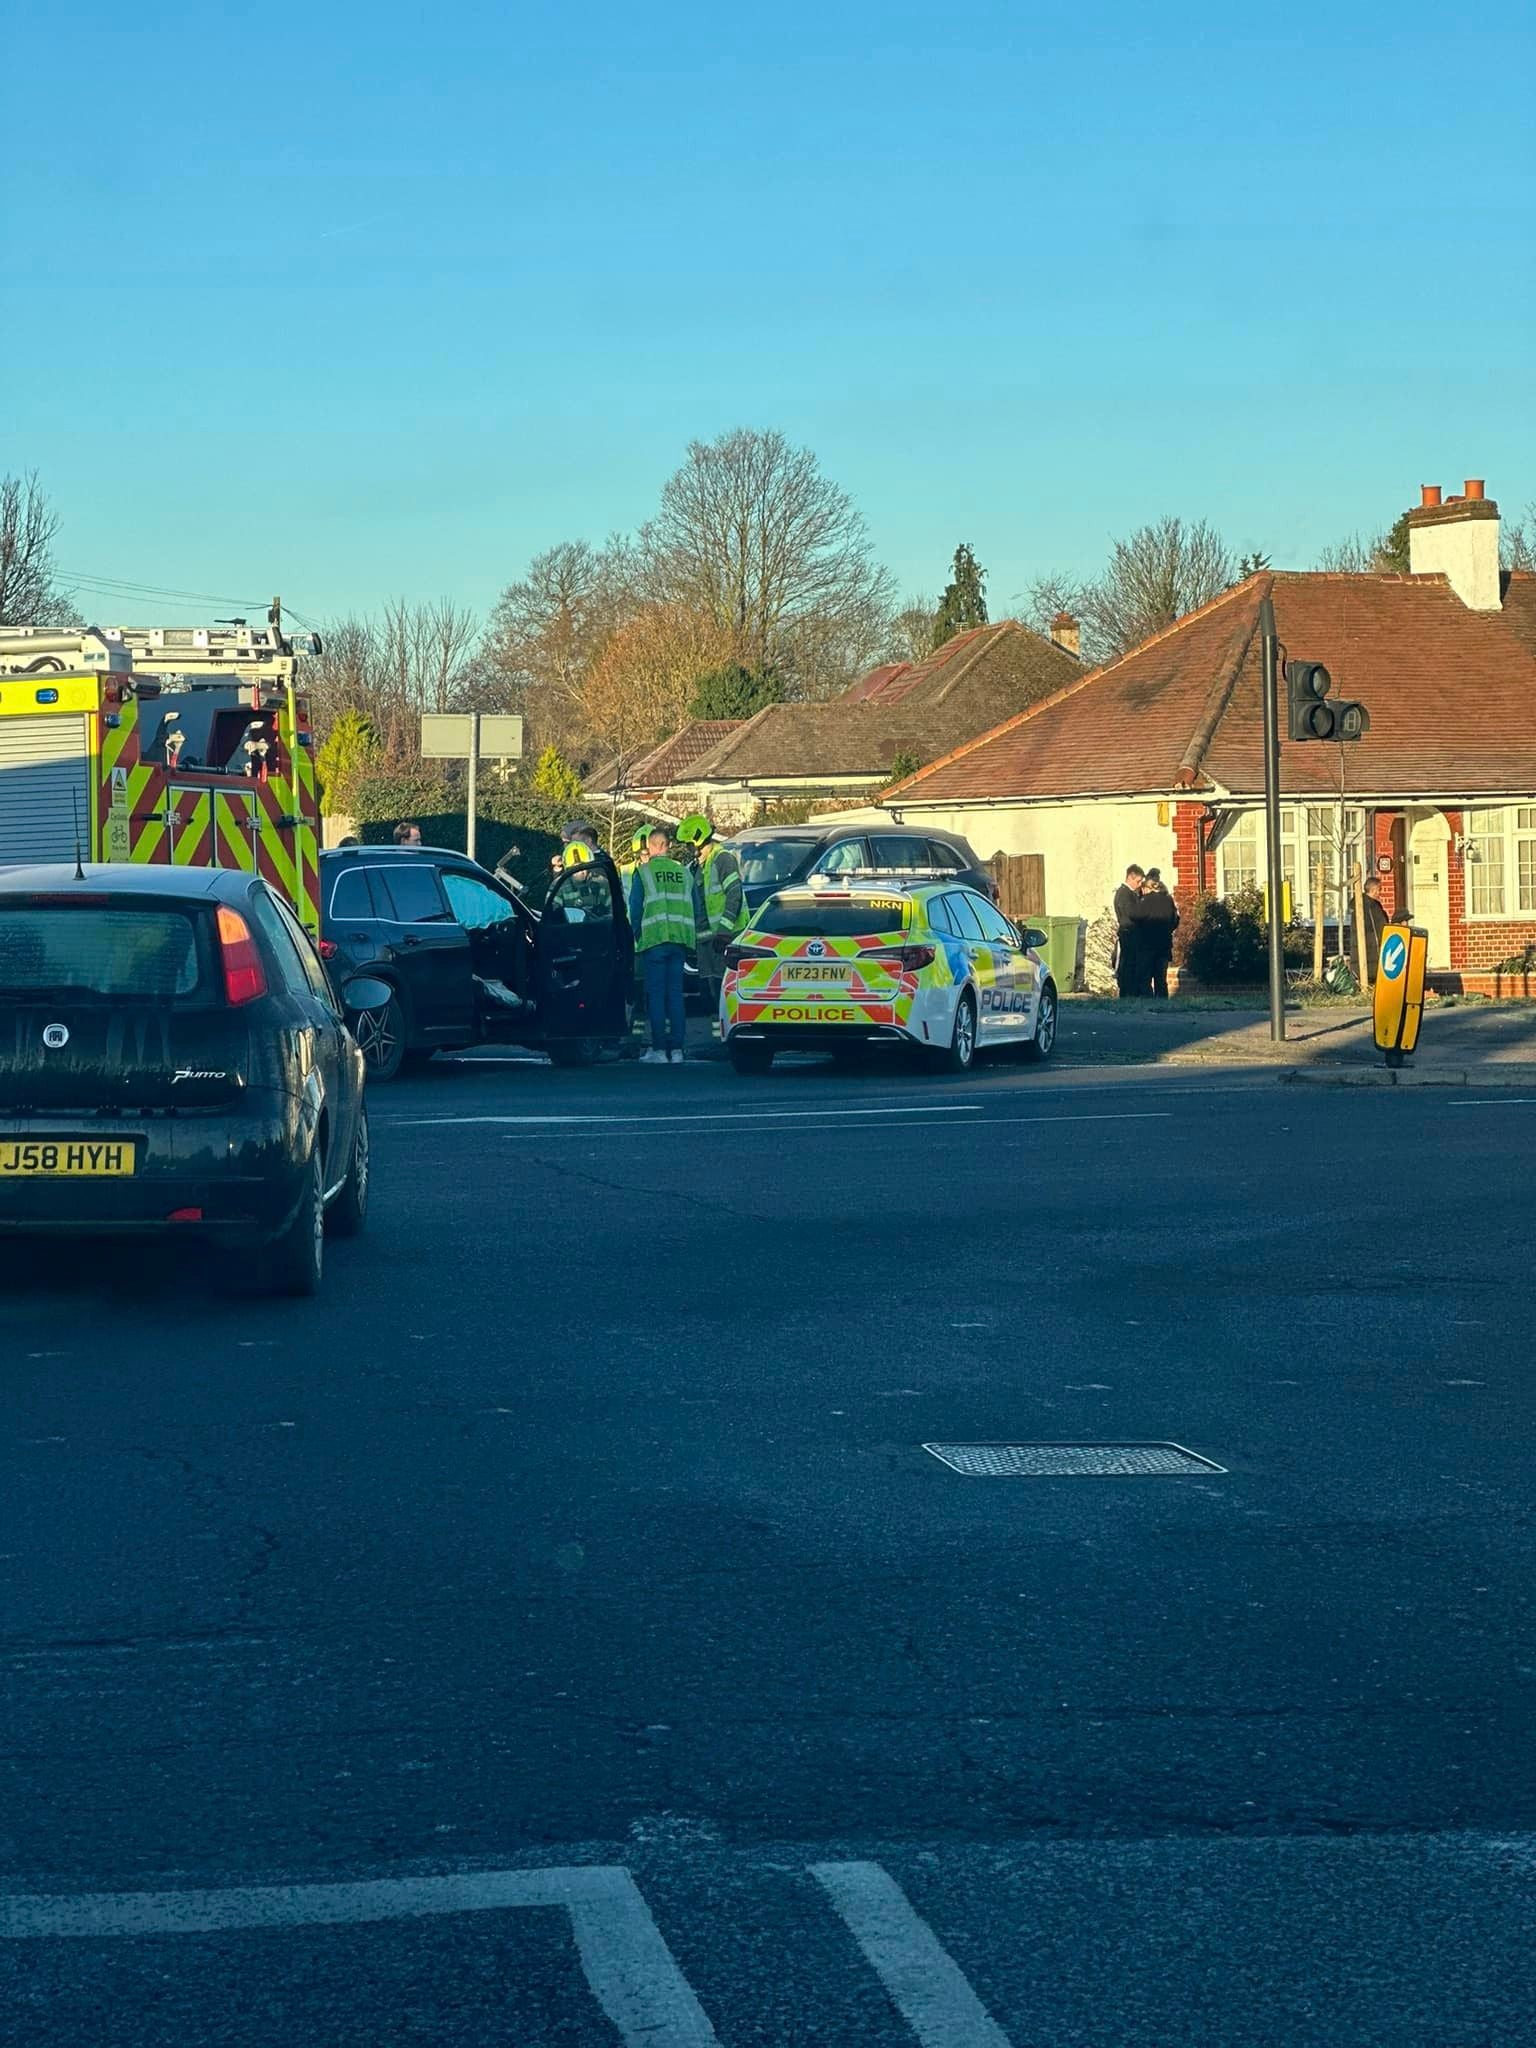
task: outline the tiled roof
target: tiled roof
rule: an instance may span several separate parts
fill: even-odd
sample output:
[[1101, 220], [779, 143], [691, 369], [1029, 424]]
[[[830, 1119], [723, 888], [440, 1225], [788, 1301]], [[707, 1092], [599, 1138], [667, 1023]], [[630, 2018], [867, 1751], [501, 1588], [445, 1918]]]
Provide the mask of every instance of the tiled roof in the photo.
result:
[[[1051, 642], [1010, 620], [958, 636], [921, 665], [887, 665], [829, 703], [771, 705], [732, 733], [693, 769], [698, 781], [789, 780], [883, 773], [905, 752], [924, 760], [955, 746], [1081, 673], [1079, 663]], [[872, 692], [864, 687], [880, 678]]]
[[[1284, 652], [1321, 661], [1332, 673], [1335, 696], [1363, 700], [1371, 714], [1371, 732], [1347, 751], [1348, 786], [1358, 794], [1444, 795], [1536, 792], [1536, 576], [1510, 575], [1501, 612], [1472, 612], [1441, 577], [1265, 573], [1249, 579], [1142, 645], [948, 754], [901, 786], [909, 800], [1016, 799], [1169, 792], [1185, 786], [1251, 795], [1263, 789], [1259, 605], [1271, 594]], [[1282, 787], [1298, 793], [1337, 793], [1340, 757], [1331, 746], [1282, 744]]]
[[633, 763], [630, 772], [631, 785], [637, 788], [665, 788], [679, 783], [696, 764], [745, 722], [741, 720], [693, 720], [668, 739]]

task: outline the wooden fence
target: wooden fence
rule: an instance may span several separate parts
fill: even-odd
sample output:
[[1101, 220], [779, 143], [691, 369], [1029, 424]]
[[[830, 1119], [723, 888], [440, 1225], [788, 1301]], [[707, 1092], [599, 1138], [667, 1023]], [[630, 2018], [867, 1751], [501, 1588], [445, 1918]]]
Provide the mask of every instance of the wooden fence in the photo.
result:
[[1007, 855], [999, 852], [987, 864], [998, 888], [1000, 906], [1005, 915], [1017, 922], [1031, 916], [1043, 916], [1046, 912], [1044, 857], [1040, 854]]

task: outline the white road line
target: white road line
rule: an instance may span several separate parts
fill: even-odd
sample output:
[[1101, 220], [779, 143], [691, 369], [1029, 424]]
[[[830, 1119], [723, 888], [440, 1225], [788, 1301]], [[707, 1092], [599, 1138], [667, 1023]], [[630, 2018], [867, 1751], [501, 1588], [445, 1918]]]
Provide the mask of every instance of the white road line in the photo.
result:
[[1008, 2039], [987, 2012], [961, 1971], [885, 1869], [872, 1862], [837, 1862], [812, 1865], [811, 1870], [880, 1979], [890, 1999], [924, 2048], [1011, 2048]]
[[1508, 1096], [1489, 1098], [1476, 1098], [1450, 1102], [1446, 1106], [1455, 1109], [1471, 1107], [1494, 1106], [1504, 1107], [1511, 1106], [1527, 1106], [1536, 1101], [1536, 1097], [1523, 1098]]
[[985, 1106], [975, 1102], [958, 1102], [935, 1105], [902, 1104], [874, 1108], [718, 1111], [699, 1110], [683, 1114], [615, 1113], [519, 1115], [487, 1114], [445, 1117], [379, 1119], [396, 1127], [484, 1125], [533, 1126], [588, 1126], [621, 1123], [687, 1123], [725, 1121], [791, 1120], [952, 1114]]
[[343, 1924], [524, 1907], [556, 1907], [569, 1913], [586, 1982], [628, 2048], [720, 2048], [719, 2039], [679, 1968], [634, 1881], [621, 1866], [591, 1866], [526, 1871], [508, 1870], [405, 1880], [135, 1893], [0, 1897], [0, 1938], [139, 1936]]
[[719, 1121], [758, 1124], [787, 1119], [811, 1121], [819, 1128], [830, 1118], [878, 1116], [892, 1123], [907, 1122], [942, 1113], [962, 1122], [993, 1125], [1074, 1123], [1108, 1121], [1173, 1120], [1174, 1111], [1076, 1112], [1022, 1116], [986, 1114], [983, 1104], [953, 1104], [940, 1109], [898, 1105], [876, 1110], [781, 1112], [729, 1112], [666, 1116], [469, 1116], [461, 1118], [375, 1119], [376, 1128], [450, 1128], [466, 1126], [497, 1126], [527, 1129], [607, 1129], [611, 1135], [621, 1135], [613, 1126], [697, 1125]]

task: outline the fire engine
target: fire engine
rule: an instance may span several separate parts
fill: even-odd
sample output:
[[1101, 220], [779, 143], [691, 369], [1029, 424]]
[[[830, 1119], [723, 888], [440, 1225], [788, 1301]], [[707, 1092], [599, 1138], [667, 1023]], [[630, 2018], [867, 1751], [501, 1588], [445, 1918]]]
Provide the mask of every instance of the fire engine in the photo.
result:
[[280, 607], [275, 602], [267, 626], [58, 628], [0, 626], [0, 864], [84, 859], [240, 869], [259, 873], [287, 899], [310, 932], [318, 934], [319, 814], [308, 703], [296, 686], [300, 652], [282, 632]]

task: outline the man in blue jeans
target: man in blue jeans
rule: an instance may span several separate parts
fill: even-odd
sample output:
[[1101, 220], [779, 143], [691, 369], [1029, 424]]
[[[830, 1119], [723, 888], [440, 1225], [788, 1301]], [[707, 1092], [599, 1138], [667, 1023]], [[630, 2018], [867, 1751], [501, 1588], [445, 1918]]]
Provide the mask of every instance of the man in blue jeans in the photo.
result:
[[686, 1027], [684, 972], [687, 955], [695, 946], [704, 921], [700, 877], [674, 857], [669, 830], [657, 825], [648, 836], [648, 859], [635, 869], [630, 885], [629, 914], [643, 976], [652, 1047], [641, 1056], [641, 1064], [683, 1064], [685, 1056]]

